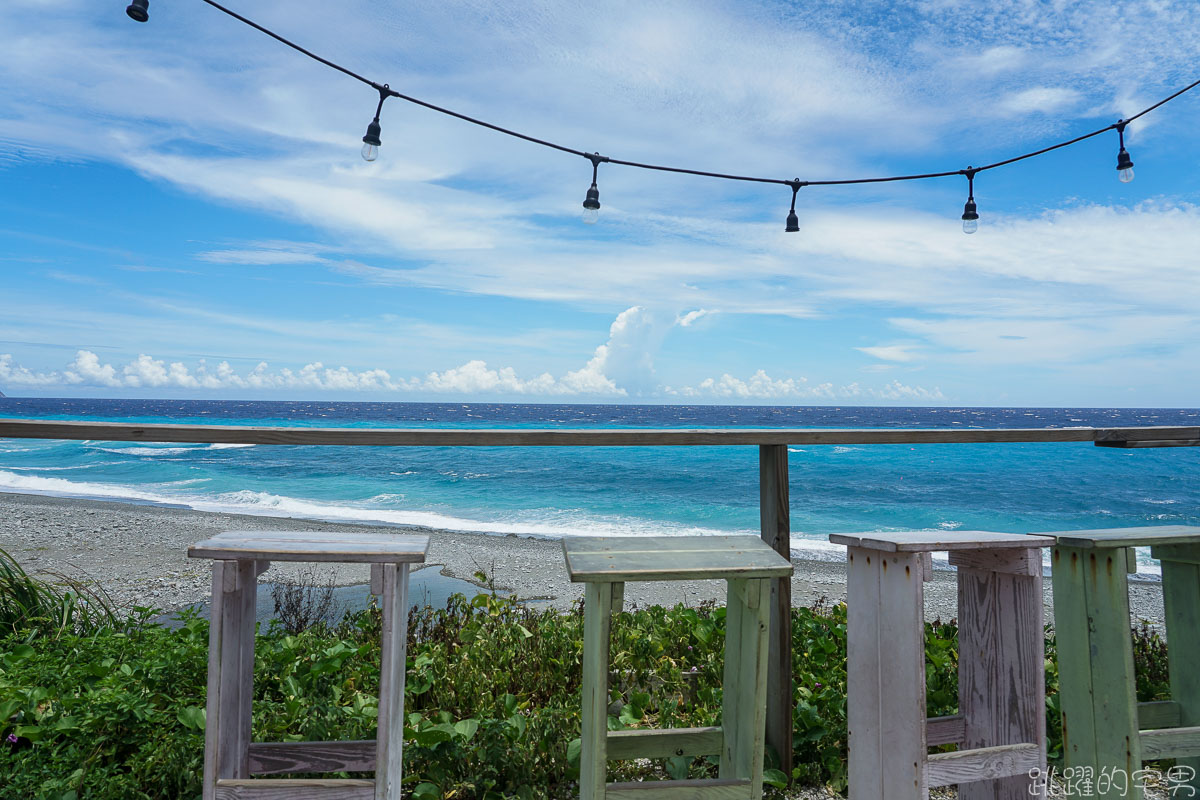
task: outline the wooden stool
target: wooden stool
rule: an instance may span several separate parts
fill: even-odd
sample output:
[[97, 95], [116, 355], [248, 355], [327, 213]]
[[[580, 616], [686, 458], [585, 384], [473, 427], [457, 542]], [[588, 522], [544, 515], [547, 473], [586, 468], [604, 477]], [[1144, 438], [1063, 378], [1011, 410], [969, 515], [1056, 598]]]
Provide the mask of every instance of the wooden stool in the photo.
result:
[[[756, 536], [638, 537], [570, 537], [563, 541], [570, 581], [586, 582], [582, 695], [582, 735], [580, 788], [582, 800], [624, 799], [755, 800], [761, 797], [766, 709], [767, 641], [772, 580], [792, 574], [791, 564]], [[723, 579], [728, 582], [722, 726], [692, 729], [607, 731], [610, 626], [612, 614], [621, 608], [624, 582]], [[606, 783], [608, 760], [720, 754], [719, 779], [618, 783]]]
[[[1027, 800], [1039, 791], [1029, 771], [1045, 767], [1044, 658], [1041, 548], [1054, 542], [1049, 538], [1017, 534], [957, 532], [834, 534], [829, 540], [848, 546], [848, 683], [849, 789], [852, 800], [915, 800], [928, 797], [929, 787], [957, 784], [961, 800]], [[927, 720], [924, 633], [923, 582], [930, 579], [932, 551], [949, 551], [950, 564], [958, 566], [959, 714]], [[958, 751], [929, 755], [929, 746], [956, 744]]]
[[[1191, 778], [1172, 785], [1200, 788], [1200, 686], [1200, 527], [1167, 526], [1059, 532], [1051, 560], [1065, 760], [1068, 767], [1091, 767], [1097, 777], [1106, 770], [1111, 779], [1096, 784], [1094, 797], [1142, 798], [1141, 782], [1135, 775], [1144, 761], [1177, 757], [1179, 766], [1191, 768]], [[1127, 572], [1136, 572], [1135, 547], [1150, 546], [1152, 556], [1161, 560], [1171, 701], [1137, 703], [1132, 647]]]
[[[429, 537], [365, 533], [334, 533], [287, 531], [230, 531], [188, 547], [188, 557], [214, 559], [203, 784], [203, 800], [242, 800], [274, 798], [400, 800], [401, 765], [409, 564], [425, 561]], [[382, 661], [379, 694], [378, 736], [376, 741], [251, 743], [251, 707], [253, 692], [256, 580], [275, 561], [371, 563], [371, 592], [382, 596]], [[251, 775], [375, 770], [375, 780], [251, 779]]]

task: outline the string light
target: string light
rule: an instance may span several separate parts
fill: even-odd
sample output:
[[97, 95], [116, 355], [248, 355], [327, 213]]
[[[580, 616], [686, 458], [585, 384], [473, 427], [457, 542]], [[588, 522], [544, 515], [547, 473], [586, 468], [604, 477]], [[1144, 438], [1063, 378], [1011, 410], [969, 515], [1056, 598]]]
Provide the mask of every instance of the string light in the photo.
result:
[[600, 208], [599, 193], [597, 183], [598, 167], [599, 163], [608, 162], [607, 158], [597, 153], [585, 155], [591, 161], [593, 168], [592, 182], [586, 193], [583, 203], [582, 221], [587, 224], [594, 224], [598, 221]]
[[790, 233], [799, 231], [798, 217], [795, 211], [795, 206], [797, 194], [800, 188], [805, 184], [797, 178], [791, 182], [792, 192], [791, 204], [789, 212], [786, 219], [785, 231]]
[[[1094, 131], [1043, 148], [979, 167], [938, 172], [863, 178], [805, 181], [741, 175], [631, 161], [600, 156], [500, 126], [393, 90], [386, 84], [380, 84], [310, 51], [252, 20], [212, 0], [200, 0], [208, 5], [312, 59], [376, 89], [380, 94], [379, 108], [364, 137], [363, 158], [369, 161], [377, 159], [380, 140], [379, 112], [385, 99], [393, 97], [463, 121], [541, 146], [590, 159], [593, 163], [593, 181], [584, 201], [584, 222], [596, 222], [600, 206], [596, 179], [597, 165], [601, 162], [641, 169], [736, 181], [785, 185], [793, 188], [793, 202], [784, 230], [796, 233], [800, 229], [794, 208], [795, 196], [801, 186], [837, 186], [921, 180], [965, 175], [969, 182], [969, 197], [962, 216], [964, 233], [974, 233], [978, 227], [978, 215], [973, 196], [973, 179], [975, 174], [1005, 166], [1076, 144], [1112, 130], [1118, 130], [1121, 144], [1117, 164], [1120, 180], [1127, 183], [1133, 179], [1133, 162], [1124, 147], [1123, 134], [1126, 125], [1200, 85], [1200, 80], [1196, 80], [1136, 114]], [[125, 12], [135, 21], [148, 21], [148, 0], [132, 0]]]
[[134, 0], [127, 6], [126, 11], [127, 15], [133, 20], [144, 23], [148, 21], [148, 8], [149, 0]]
[[1131, 158], [1125, 147], [1123, 135], [1127, 121], [1123, 120], [1116, 124], [1116, 128], [1119, 135], [1120, 150], [1119, 148], [1117, 168], [1119, 180], [1124, 183], [1130, 183], [1134, 178], [1133, 163]]
[[362, 137], [363, 145], [361, 152], [363, 159], [368, 162], [374, 162], [378, 157], [381, 138], [380, 116], [383, 104], [389, 95], [389, 86], [385, 84], [379, 89], [380, 99], [373, 120], [369, 123], [366, 134]]
[[967, 201], [964, 206], [964, 211], [961, 218], [963, 231], [966, 234], [974, 234], [978, 229], [978, 222], [979, 216], [977, 212], [977, 207], [973, 195], [973, 183], [974, 177], [977, 171], [969, 167], [964, 172], [968, 179], [969, 195]]

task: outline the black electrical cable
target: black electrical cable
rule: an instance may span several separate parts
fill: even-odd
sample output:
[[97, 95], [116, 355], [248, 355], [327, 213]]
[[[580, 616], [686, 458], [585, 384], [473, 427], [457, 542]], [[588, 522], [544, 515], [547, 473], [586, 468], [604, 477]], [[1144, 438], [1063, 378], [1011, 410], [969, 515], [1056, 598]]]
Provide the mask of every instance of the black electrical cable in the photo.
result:
[[[1118, 122], [1063, 142], [979, 167], [939, 172], [864, 178], [802, 181], [732, 174], [630, 161], [607, 157], [599, 157], [607, 163], [642, 169], [737, 181], [787, 185], [787, 187], [850, 185], [919, 180], [955, 176], [966, 176], [1008, 165], [1072, 145], [1126, 125], [1200, 85], [1197, 80], [1139, 112]], [[426, 108], [512, 137], [595, 161], [598, 154], [590, 153], [516, 131], [395, 91], [386, 84], [380, 84], [336, 63], [314, 53], [256, 22], [212, 0], [201, 0], [214, 8], [320, 63], [372, 87], [383, 95], [391, 96]]]

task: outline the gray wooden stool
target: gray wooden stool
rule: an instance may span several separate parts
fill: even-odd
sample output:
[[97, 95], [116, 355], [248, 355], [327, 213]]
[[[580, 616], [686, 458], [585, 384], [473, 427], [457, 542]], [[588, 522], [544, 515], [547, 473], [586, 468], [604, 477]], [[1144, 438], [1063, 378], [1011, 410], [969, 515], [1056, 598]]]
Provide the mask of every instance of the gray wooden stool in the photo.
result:
[[[585, 582], [580, 793], [582, 800], [669, 800], [756, 800], [761, 797], [766, 713], [767, 644], [772, 579], [791, 575], [792, 565], [757, 536], [635, 537], [569, 537], [563, 541], [568, 571], [572, 582]], [[609, 647], [612, 614], [620, 610], [625, 582], [685, 580], [724, 579], [728, 585], [721, 727], [665, 730], [607, 731]], [[720, 754], [719, 779], [675, 780], [635, 783], [607, 783], [607, 760]]]
[[[1017, 534], [955, 531], [937, 532], [834, 534], [830, 541], [848, 546], [848, 657], [849, 792], [853, 800], [922, 800], [930, 787], [957, 784], [960, 800], [1018, 800], [1041, 794], [1029, 771], [1045, 768], [1044, 658], [1041, 548], [1053, 544], [1052, 538]], [[959, 714], [927, 720], [924, 633], [923, 583], [930, 577], [932, 551], [949, 551], [950, 564], [958, 566]], [[929, 755], [929, 746], [956, 744], [958, 751]]]
[[[1180, 775], [1170, 795], [1190, 798], [1200, 787], [1200, 635], [1200, 527], [1161, 526], [1057, 532], [1052, 558], [1055, 621], [1066, 766], [1094, 770], [1094, 794], [1079, 792], [1080, 797], [1118, 797], [1140, 800], [1143, 794], [1139, 773], [1143, 762], [1175, 757]], [[1135, 548], [1147, 546], [1161, 562], [1171, 701], [1137, 703], [1127, 573], [1136, 572]]]
[[[425, 562], [429, 537], [367, 533], [330, 533], [299, 531], [228, 531], [189, 547], [188, 557], [214, 559], [202, 800], [245, 800], [297, 798], [308, 800], [400, 800], [401, 793], [402, 741], [409, 564]], [[382, 649], [377, 740], [373, 741], [339, 742], [251, 743], [251, 730], [257, 577], [268, 569], [271, 561], [371, 563], [371, 593], [382, 596]], [[375, 770], [375, 780], [252, 779], [251, 775]]]

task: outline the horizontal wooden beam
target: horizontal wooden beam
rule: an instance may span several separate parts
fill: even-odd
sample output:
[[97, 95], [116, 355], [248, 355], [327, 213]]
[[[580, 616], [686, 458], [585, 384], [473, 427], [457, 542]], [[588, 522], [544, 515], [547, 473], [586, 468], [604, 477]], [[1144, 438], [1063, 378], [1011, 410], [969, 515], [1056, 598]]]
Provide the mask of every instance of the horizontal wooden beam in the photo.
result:
[[215, 791], [216, 800], [375, 800], [375, 780], [329, 779], [221, 779], [216, 782]]
[[683, 729], [610, 731], [607, 736], [607, 759], [612, 760], [622, 760], [640, 758], [665, 758], [683, 756], [720, 754], [723, 743], [723, 734], [720, 726]]
[[1096, 445], [1101, 447], [1124, 448], [1146, 448], [1169, 447], [1189, 447], [1200, 446], [1200, 439], [1171, 438], [1173, 439], [1145, 440], [1129, 440], [1095, 441]]
[[1175, 701], [1162, 701], [1142, 702], [1137, 705], [1138, 725], [1140, 730], [1176, 728], [1180, 725], [1181, 715], [1179, 704]]
[[287, 445], [378, 446], [688, 446], [707, 445], [811, 445], [1051, 442], [1158, 442], [1200, 439], [1200, 427], [1064, 428], [1008, 429], [825, 429], [751, 428], [689, 429], [638, 428], [626, 429], [555, 429], [295, 428], [246, 426], [150, 424], [19, 419], [0, 419], [0, 438]]
[[327, 773], [332, 772], [374, 771], [376, 759], [376, 740], [355, 741], [325, 742], [287, 742], [251, 743], [249, 747], [249, 770], [252, 775], [285, 774], [303, 772]]
[[1029, 774], [1030, 770], [1041, 767], [1044, 763], [1041, 749], [1037, 744], [1026, 743], [982, 748], [931, 755], [926, 762], [925, 773], [928, 787], [932, 787]]
[[961, 715], [928, 718], [926, 725], [926, 742], [929, 747], [951, 744], [961, 744], [965, 739], [965, 718]]
[[1139, 736], [1143, 761], [1149, 761], [1168, 758], [1179, 758], [1200, 755], [1200, 727], [1181, 727], [1142, 731]]
[[679, 780], [610, 783], [606, 785], [605, 795], [608, 800], [678, 800], [685, 797], [689, 800], [758, 800], [751, 796], [750, 781], [745, 779], [691, 779]]

